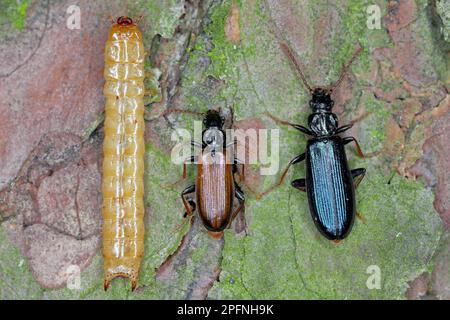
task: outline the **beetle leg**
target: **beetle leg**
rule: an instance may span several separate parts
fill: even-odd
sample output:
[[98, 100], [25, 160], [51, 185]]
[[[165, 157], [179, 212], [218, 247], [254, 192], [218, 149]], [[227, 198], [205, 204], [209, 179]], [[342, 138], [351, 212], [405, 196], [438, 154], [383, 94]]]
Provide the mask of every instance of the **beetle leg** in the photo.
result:
[[364, 158], [364, 155], [360, 147], [358, 142], [357, 141], [354, 137], [346, 137], [342, 139], [344, 140], [343, 141], [344, 145], [349, 143], [353, 141], [354, 142], [355, 142], [356, 147], [358, 155], [362, 158]]
[[[191, 156], [191, 157], [185, 160], [183, 164], [183, 172], [182, 177], [173, 183], [172, 183], [165, 187], [168, 188], [173, 187], [181, 182], [186, 179], [187, 175], [187, 163], [193, 163], [197, 162], [198, 158], [197, 156]], [[193, 146], [202, 148], [202, 144], [199, 143], [192, 139], [191, 144]]]
[[[244, 160], [239, 159], [235, 152], [236, 149], [233, 150], [234, 155], [233, 162], [233, 173], [236, 173], [237, 171], [237, 166], [238, 164], [242, 165], [242, 170], [240, 174], [239, 172], [239, 176], [242, 181], [245, 181], [245, 158], [246, 156], [244, 154]], [[235, 149], [239, 142], [235, 137], [234, 141], [226, 145], [226, 147], [233, 146]]]
[[235, 185], [235, 195], [237, 199], [241, 202], [245, 202], [245, 197], [244, 193], [240, 187], [236, 182]]
[[283, 172], [283, 173], [281, 177], [277, 183], [276, 183], [267, 190], [262, 193], [259, 198], [261, 198], [269, 193], [282, 184], [288, 172], [289, 168], [293, 165], [298, 163], [304, 160], [305, 158], [305, 153], [299, 155], [290, 161], [289, 163]]
[[192, 215], [194, 210], [195, 210], [195, 202], [191, 200], [186, 199], [186, 195], [190, 194], [194, 192], [195, 192], [195, 185], [192, 185], [183, 190], [181, 194], [182, 200], [186, 210], [186, 214], [184, 214], [190, 216]]
[[[364, 168], [359, 168], [351, 170], [352, 177], [354, 182], [354, 185], [355, 189], [357, 188], [364, 177], [366, 172], [366, 169]], [[362, 214], [357, 210], [356, 209], [356, 214], [357, 218], [361, 220], [365, 225], [366, 221]]]
[[239, 213], [240, 213], [244, 206], [244, 202], [240, 202], [239, 206], [232, 215], [231, 219], [230, 220], [230, 225], [233, 220], [234, 222], [234, 220]]
[[239, 206], [233, 213], [230, 220], [229, 224], [231, 225], [232, 222], [243, 208], [244, 206], [245, 200], [245, 196], [241, 188], [235, 182], [235, 197], [237, 198], [239, 202]]
[[233, 173], [234, 173], [238, 172], [237, 167], [238, 164], [241, 165], [241, 172], [239, 173], [239, 177], [243, 182], [245, 179], [245, 165], [242, 161], [235, 157], [234, 160], [233, 169]]
[[192, 140], [191, 143], [191, 145], [195, 147], [202, 148], [203, 144], [202, 146], [202, 143], [200, 143], [194, 140]]
[[238, 173], [237, 164], [241, 164], [241, 172], [239, 172], [239, 176], [240, 182], [241, 183], [245, 186], [248, 191], [258, 199], [262, 198], [261, 197], [261, 195], [257, 192], [246, 182], [245, 177], [245, 164], [239, 160], [240, 159], [235, 158], [235, 162], [233, 166], [233, 173]]
[[291, 185], [295, 188], [303, 192], [306, 192], [306, 180], [302, 178], [303, 179], [297, 179], [291, 182]]
[[[244, 164], [245, 162], [246, 156], [248, 149], [248, 147], [246, 143], [244, 143], [244, 145], [241, 144], [239, 140], [235, 137], [233, 142], [229, 142], [229, 143], [225, 145], [225, 148], [233, 147], [233, 151], [235, 163]], [[238, 150], [237, 146], [242, 146], [244, 149], [244, 158], [243, 160], [239, 159], [239, 154], [235, 154], [237, 153], [236, 150]]]
[[263, 113], [266, 115], [276, 122], [282, 124], [291, 126], [305, 134], [309, 135], [310, 136], [314, 136], [314, 133], [307, 128], [301, 125], [295, 124], [278, 118], [274, 116], [268, 112]]
[[[247, 223], [245, 219], [244, 212], [243, 212], [245, 201], [245, 197], [244, 193], [240, 187], [235, 181], [234, 184], [235, 188], [234, 195], [238, 200], [239, 204], [239, 207], [232, 213], [231, 218], [227, 227], [230, 228], [232, 224], [237, 217], [239, 213], [242, 213], [243, 221], [244, 225], [243, 232], [244, 230], [246, 236], [248, 235], [247, 228]], [[236, 231], [240, 233], [243, 230], [238, 231], [236, 226]]]
[[[196, 204], [192, 199], [188, 199], [188, 202], [191, 208], [192, 214], [196, 209]], [[185, 212], [183, 216], [183, 218], [186, 218], [188, 216], [188, 212]]]
[[366, 169], [364, 168], [359, 168], [351, 170], [352, 177], [354, 182], [354, 185], [355, 189], [357, 188], [364, 177], [366, 172]]
[[232, 146], [235, 147], [235, 146], [237, 142], [235, 138], [233, 141], [229, 142], [225, 145], [225, 148], [228, 148]]
[[349, 125], [345, 125], [341, 127], [340, 127], [336, 130], [335, 134], [338, 134], [346, 131], [350, 129], [351, 127], [352, 129], [353, 124], [347, 124]]
[[183, 173], [181, 178], [174, 182], [164, 187], [165, 188], [169, 188], [173, 187], [181, 182], [186, 179], [187, 175], [187, 163], [194, 163], [197, 161], [197, 157], [195, 156], [193, 156], [188, 159], [185, 160], [183, 164]]
[[356, 211], [356, 217], [364, 224], [366, 224], [366, 220], [362, 214], [357, 210]]

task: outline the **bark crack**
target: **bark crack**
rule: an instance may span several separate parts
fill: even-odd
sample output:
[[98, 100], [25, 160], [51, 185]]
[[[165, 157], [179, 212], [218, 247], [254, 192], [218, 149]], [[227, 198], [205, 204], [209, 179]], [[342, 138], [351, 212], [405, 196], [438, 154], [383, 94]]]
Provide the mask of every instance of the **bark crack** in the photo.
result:
[[40, 48], [45, 35], [47, 31], [49, 17], [50, 11], [50, 5], [49, 0], [45, 1], [46, 14], [45, 21], [43, 30], [39, 38], [38, 43], [36, 47], [33, 51], [24, 61], [20, 63], [13, 69], [9, 72], [5, 74], [0, 74], [0, 78], [7, 78], [13, 74], [27, 64], [35, 55]]
[[74, 198], [75, 209], [76, 211], [77, 222], [79, 226], [79, 238], [82, 239], [83, 237], [82, 226], [80, 214], [80, 210], [79, 206], [78, 197], [80, 182], [80, 177], [78, 173], [77, 178], [76, 188]]
[[309, 288], [303, 276], [300, 265], [297, 255], [298, 249], [298, 244], [296, 238], [293, 222], [291, 208], [291, 198], [292, 192], [293, 191], [289, 190], [288, 195], [288, 214], [290, 225], [291, 238], [294, 245], [294, 261], [296, 266], [296, 270], [305, 290], [315, 295], [319, 298], [322, 299], [324, 298], [317, 292]]

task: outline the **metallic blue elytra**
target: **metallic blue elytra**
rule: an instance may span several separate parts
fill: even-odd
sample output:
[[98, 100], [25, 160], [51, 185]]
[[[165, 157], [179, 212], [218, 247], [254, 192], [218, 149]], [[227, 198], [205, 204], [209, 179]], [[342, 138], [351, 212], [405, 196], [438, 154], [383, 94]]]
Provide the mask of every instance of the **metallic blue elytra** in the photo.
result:
[[353, 179], [347, 161], [342, 139], [338, 136], [331, 136], [333, 137], [313, 138], [308, 141], [305, 160], [306, 162], [306, 190], [311, 214], [314, 222], [319, 231], [327, 238], [331, 240], [339, 240], [345, 238], [350, 231], [354, 222], [355, 212], [355, 203]]

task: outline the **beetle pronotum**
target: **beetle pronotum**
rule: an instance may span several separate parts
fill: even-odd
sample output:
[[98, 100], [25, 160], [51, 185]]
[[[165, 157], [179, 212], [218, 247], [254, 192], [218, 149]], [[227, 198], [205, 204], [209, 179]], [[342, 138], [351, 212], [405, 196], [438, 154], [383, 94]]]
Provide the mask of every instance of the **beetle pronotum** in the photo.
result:
[[136, 287], [139, 270], [144, 250], [144, 180], [144, 100], [144, 49], [141, 32], [131, 18], [124, 16], [118, 18], [111, 28], [105, 50], [104, 86], [105, 104], [105, 116], [103, 154], [103, 245], [104, 267], [104, 288], [107, 289], [112, 279], [116, 277], [127, 277], [131, 279], [132, 291]]

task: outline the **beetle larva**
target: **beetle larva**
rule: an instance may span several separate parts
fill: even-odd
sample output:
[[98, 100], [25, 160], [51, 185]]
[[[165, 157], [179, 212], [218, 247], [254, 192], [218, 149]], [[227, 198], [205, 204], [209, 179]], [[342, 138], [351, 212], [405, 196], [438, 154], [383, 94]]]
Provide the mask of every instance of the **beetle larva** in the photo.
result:
[[105, 104], [105, 114], [103, 155], [103, 245], [104, 267], [104, 288], [107, 289], [112, 279], [116, 277], [128, 277], [131, 281], [133, 291], [136, 286], [141, 261], [144, 251], [144, 180], [144, 100], [144, 50], [141, 33], [137, 25], [129, 17], [120, 17], [113, 25], [110, 31], [105, 50], [104, 86]]

